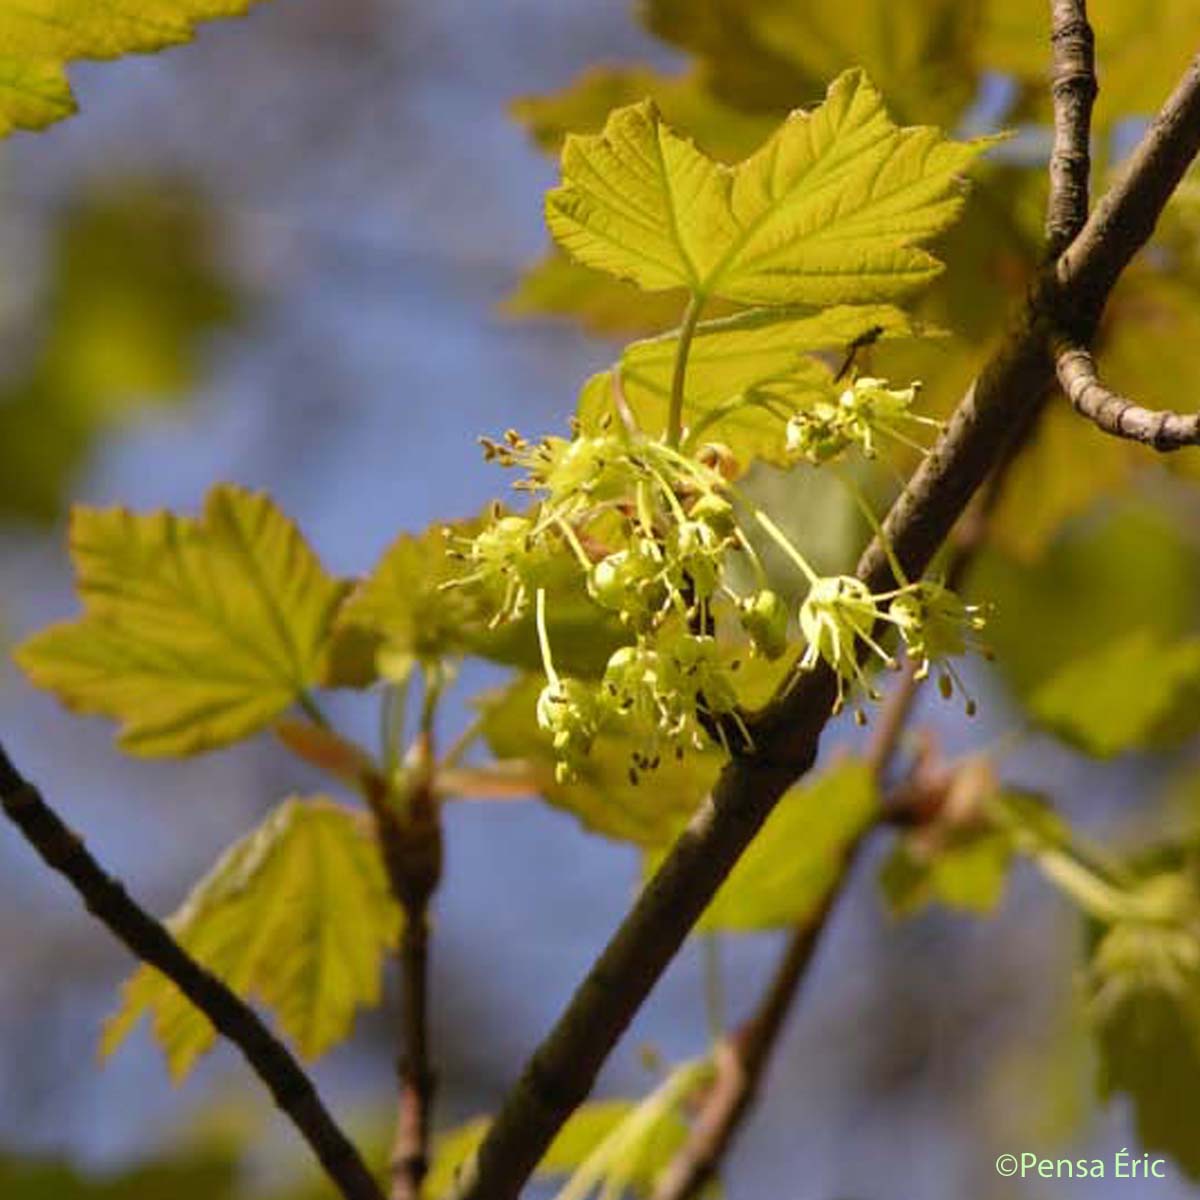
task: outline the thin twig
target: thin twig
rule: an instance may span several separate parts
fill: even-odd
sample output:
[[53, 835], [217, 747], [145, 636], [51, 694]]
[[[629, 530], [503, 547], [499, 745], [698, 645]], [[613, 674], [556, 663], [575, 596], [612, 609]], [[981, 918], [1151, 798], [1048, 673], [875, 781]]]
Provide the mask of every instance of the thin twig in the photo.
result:
[[[1088, 147], [1092, 106], [1097, 93], [1092, 30], [1088, 22], [1084, 0], [1051, 0], [1054, 61], [1052, 87], [1055, 135], [1050, 164], [1050, 189], [1046, 224], [1048, 260], [1053, 260], [1072, 240], [1087, 218], [1089, 161]], [[1110, 390], [1101, 381], [1091, 352], [1083, 345], [1067, 337], [1053, 348], [1059, 382], [1075, 410], [1092, 421], [1099, 429], [1114, 436], [1143, 443], [1163, 452], [1200, 443], [1200, 414], [1181, 414], [1167, 410], [1152, 410]]]
[[0, 796], [5, 814], [28, 840], [47, 865], [66, 878], [77, 891], [87, 909], [140, 960], [161, 971], [204, 1014], [220, 1034], [236, 1045], [282, 1110], [309, 1145], [332, 1183], [346, 1200], [383, 1200], [382, 1193], [358, 1152], [327, 1111], [310, 1079], [287, 1048], [272, 1034], [256, 1013], [219, 979], [193, 959], [164, 926], [132, 900], [121, 883], [106, 873], [76, 834], [69, 829], [17, 769], [0, 746]]
[[[788, 788], [810, 768], [836, 695], [832, 672], [820, 667], [794, 677], [752, 724], [755, 752], [734, 757], [643, 891], [506, 1098], [475, 1159], [464, 1170], [455, 1193], [462, 1200], [513, 1200], [571, 1112], [587, 1097], [599, 1069], [725, 878]], [[884, 530], [907, 575], [920, 577], [953, 525], [1054, 380], [1049, 343], [1051, 320], [1065, 313], [1089, 334], [1120, 271], [1150, 234], [1159, 214], [1200, 145], [1200, 62], [1196, 61], [1147, 133], [1129, 170], [1098, 206], [1079, 235], [1035, 288], [1018, 320], [963, 399], [941, 438], [910, 480], [885, 521]], [[858, 575], [875, 593], [893, 586], [892, 572], [878, 536], [860, 559]]]
[[391, 1200], [418, 1200], [429, 1163], [429, 1150], [436, 1077], [431, 1065], [429, 1017], [430, 904], [440, 882], [443, 855], [440, 810], [434, 783], [434, 762], [432, 742], [432, 703], [425, 703], [422, 726], [409, 758], [407, 777], [401, 795], [393, 798], [384, 786], [366, 791], [391, 889], [404, 914], [398, 956], [401, 993], [397, 1066], [399, 1105], [391, 1158]]
[[1174, 451], [1186, 446], [1200, 445], [1200, 413], [1182, 414], [1168, 410], [1151, 410], [1109, 389], [1100, 380], [1092, 354], [1082, 347], [1064, 343], [1059, 346], [1056, 359], [1057, 376], [1062, 388], [1076, 411], [1090, 420], [1102, 431], [1114, 436], [1143, 443], [1161, 452]]

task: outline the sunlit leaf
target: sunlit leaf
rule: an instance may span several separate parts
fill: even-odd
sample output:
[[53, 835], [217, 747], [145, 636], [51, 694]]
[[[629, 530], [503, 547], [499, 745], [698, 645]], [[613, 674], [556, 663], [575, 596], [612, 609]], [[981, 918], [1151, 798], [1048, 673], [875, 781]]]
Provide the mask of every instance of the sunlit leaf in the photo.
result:
[[131, 753], [147, 756], [188, 754], [224, 745], [258, 730], [299, 699], [319, 680], [322, 654], [343, 586], [328, 577], [297, 529], [265, 495], [222, 484], [210, 492], [200, 519], [164, 512], [138, 516], [124, 509], [75, 509], [70, 539], [83, 615], [34, 635], [17, 650], [17, 660], [35, 683], [50, 690], [75, 711], [107, 715], [121, 722], [120, 745]]
[[[370, 828], [357, 813], [322, 799], [292, 800], [279, 807], [261, 827], [231, 847], [167, 923], [183, 947], [238, 993], [271, 1009], [283, 1030], [307, 1057], [321, 1054], [349, 1034], [356, 1010], [379, 1003], [384, 955], [398, 937], [400, 920]], [[165, 977], [145, 965], [125, 984], [121, 1009], [106, 1025], [101, 1049], [109, 1055], [145, 1014], [151, 1015], [154, 1034], [164, 1053], [173, 1078], [180, 1079], [212, 1044], [216, 1033], [207, 1020]]]
[[243, 14], [255, 0], [125, 0], [119, 5], [96, 4], [83, 0], [0, 0], [0, 138], [15, 128], [37, 129], [71, 114], [76, 107], [66, 79], [66, 64], [76, 59], [112, 59], [128, 54], [151, 52], [192, 39], [198, 22]]
[[840, 75], [818, 109], [793, 113], [763, 147], [732, 169], [716, 163], [663, 123], [655, 105], [648, 101], [613, 112], [600, 136], [569, 137], [562, 148], [563, 184], [546, 195], [547, 219], [554, 238], [581, 262], [631, 280], [648, 290], [684, 287], [701, 297], [718, 296], [743, 304], [822, 304], [878, 302], [897, 298], [935, 277], [941, 268], [935, 257], [917, 246], [951, 225], [962, 205], [960, 175], [983, 148], [983, 143], [954, 143], [931, 127], [898, 128], [888, 117], [879, 94], [859, 70]]
[[1121, 493], [1128, 485], [1131, 461], [1130, 444], [1104, 434], [1076, 415], [1063, 398], [1055, 397], [1040, 419], [1036, 434], [1013, 462], [1003, 493], [989, 522], [989, 538], [1017, 558], [1032, 563], [1051, 550], [1056, 536], [1069, 520], [1085, 512], [1100, 499]]

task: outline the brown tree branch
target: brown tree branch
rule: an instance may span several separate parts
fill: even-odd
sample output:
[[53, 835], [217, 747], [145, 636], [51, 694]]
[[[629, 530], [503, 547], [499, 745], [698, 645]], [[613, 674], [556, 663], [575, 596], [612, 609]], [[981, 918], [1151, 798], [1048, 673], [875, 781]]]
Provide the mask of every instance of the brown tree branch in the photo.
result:
[[[718, 1080], [706, 1097], [689, 1138], [658, 1181], [653, 1200], [692, 1200], [706, 1188], [751, 1109], [788, 1013], [795, 1002], [837, 896], [846, 885], [866, 832], [846, 856], [824, 905], [793, 933], [758, 1009], [718, 1054]], [[1088, 208], [1091, 114], [1097, 91], [1094, 63], [1094, 39], [1083, 0], [1050, 0], [1053, 59], [1052, 92], [1055, 136], [1049, 166], [1050, 182], [1043, 261], [1051, 264], [1085, 224]], [[988, 516], [997, 501], [1018, 442], [1024, 440], [1019, 434], [992, 476], [986, 493], [981, 495], [959, 523], [955, 552], [947, 576], [948, 587], [956, 589], [984, 538]], [[886, 773], [920, 685], [910, 663], [902, 682], [890, 696], [867, 756], [878, 779]]]
[[[465, 1168], [456, 1191], [461, 1200], [513, 1200], [570, 1113], [585, 1099], [603, 1062], [727, 875], [787, 789], [811, 766], [836, 693], [832, 673], [821, 667], [795, 677], [753, 722], [754, 753], [735, 756], [644, 890], [507, 1096], [475, 1160]], [[946, 430], [892, 507], [883, 527], [906, 574], [919, 578], [973, 495], [1040, 402], [1054, 378], [1049, 341], [1052, 322], [1089, 334], [1120, 271], [1151, 233], [1159, 214], [1200, 145], [1200, 62], [1198, 58], [1147, 133], [1123, 178], [1113, 187], [1071, 245], [1040, 281], [1010, 332], [959, 405]], [[887, 590], [895, 581], [878, 537], [859, 560], [858, 575], [875, 592]]]
[[106, 874], [78, 836], [68, 828], [43, 799], [38, 790], [22, 776], [0, 746], [0, 799], [5, 813], [50, 868], [65, 877], [77, 891], [87, 909], [140, 960], [160, 970], [205, 1015], [221, 1035], [233, 1042], [313, 1151], [331, 1182], [346, 1200], [383, 1200], [382, 1193], [357, 1151], [324, 1106], [310, 1079], [289, 1051], [246, 1003], [187, 953], [166, 928], [131, 899], [120, 882]]
[[[1054, 102], [1055, 141], [1050, 163], [1050, 192], [1046, 224], [1048, 261], [1056, 258], [1085, 223], [1088, 200], [1090, 112], [1097, 92], [1092, 31], [1088, 23], [1084, 0], [1051, 0], [1054, 70], [1051, 88]], [[1101, 381], [1091, 351], [1067, 337], [1054, 345], [1057, 379], [1075, 410], [1110, 435], [1141, 442], [1163, 452], [1200, 443], [1200, 415], [1148, 409], [1106, 387]]]
[[1059, 383], [1076, 411], [1093, 422], [1101, 431], [1118, 437], [1143, 443], [1161, 452], [1175, 451], [1185, 446], [1200, 445], [1200, 413], [1182, 414], [1173, 411], [1148, 409], [1106, 387], [1101, 381], [1091, 351], [1064, 341], [1057, 346], [1056, 369]]
[[1054, 141], [1049, 164], [1050, 187], [1045, 226], [1046, 239], [1045, 254], [1047, 261], [1054, 261], [1082, 228], [1087, 218], [1090, 165], [1089, 147], [1092, 109], [1097, 92], [1094, 58], [1094, 36], [1087, 19], [1085, 0], [1050, 0], [1053, 67], [1051, 84], [1054, 118]]

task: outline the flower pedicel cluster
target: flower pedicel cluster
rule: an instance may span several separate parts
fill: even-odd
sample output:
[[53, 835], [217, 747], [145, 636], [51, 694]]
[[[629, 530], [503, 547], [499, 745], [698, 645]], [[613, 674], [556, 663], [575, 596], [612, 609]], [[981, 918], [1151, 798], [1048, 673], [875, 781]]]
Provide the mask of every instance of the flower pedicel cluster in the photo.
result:
[[[534, 494], [535, 504], [523, 515], [494, 512], [492, 521], [474, 538], [460, 538], [454, 553], [465, 563], [464, 574], [444, 587], [479, 586], [500, 598], [494, 621], [514, 620], [534, 608], [547, 683], [537, 701], [537, 722], [554, 743], [559, 781], [575, 778], [602, 729], [622, 732], [633, 747], [629, 769], [633, 782], [664, 759], [718, 742], [729, 752], [731, 736], [748, 748], [751, 738], [738, 709], [736, 645], [773, 661], [788, 651], [789, 608], [769, 586], [766, 573], [738, 515], [743, 510], [782, 548], [810, 585], [797, 617], [807, 645], [799, 665], [809, 669], [822, 660], [837, 674], [839, 711], [851, 687], [878, 698], [862, 659], [897, 665], [876, 636], [876, 628], [891, 626], [923, 676], [937, 663], [943, 694], [963, 685], [947, 660], [968, 650], [983, 622], [979, 611], [933, 580], [908, 582], [894, 562], [898, 588], [876, 595], [853, 576], [820, 577], [768, 515], [740, 494], [731, 480], [737, 470], [728, 449], [714, 442], [689, 455], [664, 441], [605, 421], [592, 433], [575, 426], [571, 439], [549, 436], [532, 444], [510, 430], [501, 441], [482, 440], [487, 458], [525, 472], [517, 487]], [[901, 423], [928, 421], [909, 412], [917, 387], [892, 392], [878, 379], [858, 379], [836, 401], [795, 414], [787, 424], [787, 445], [798, 456], [825, 463], [852, 445], [871, 455], [878, 435], [898, 436]], [[574, 556], [593, 602], [616, 615], [633, 637], [612, 655], [600, 680], [572, 678], [556, 671], [547, 620], [549, 565], [564, 554]], [[726, 562], [734, 554], [746, 556], [757, 582], [750, 594], [738, 594], [726, 580]], [[717, 638], [718, 629], [741, 630], [740, 636]]]

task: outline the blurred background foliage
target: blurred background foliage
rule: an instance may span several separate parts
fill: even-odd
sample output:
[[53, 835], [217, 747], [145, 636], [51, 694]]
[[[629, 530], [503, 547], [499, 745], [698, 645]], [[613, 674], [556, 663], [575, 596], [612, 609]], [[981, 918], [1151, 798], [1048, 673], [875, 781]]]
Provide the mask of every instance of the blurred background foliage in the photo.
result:
[[[790, 108], [814, 102], [841, 68], [864, 64], [901, 122], [933, 122], [960, 133], [1016, 130], [983, 170], [963, 219], [938, 250], [950, 268], [919, 309], [951, 337], [873, 348], [871, 370], [923, 381], [930, 412], [947, 413], [985, 356], [1037, 264], [1048, 145], [1046, 5], [1036, 0], [648, 0], [637, 8], [513, 0], [501, 5], [410, 5], [401, 0], [275, 0], [165, 56], [71, 68], [83, 115], [40, 135], [10, 138], [0, 168], [0, 616], [19, 635], [71, 609], [62, 524], [70, 501], [192, 508], [215, 477], [271, 489], [336, 571], [364, 572], [399, 531], [475, 512], [499, 487], [472, 444], [480, 431], [563, 429], [580, 385], [629, 336], [675, 324], [679, 298], [643, 295], [545, 251], [538, 210], [564, 132], [596, 130], [611, 107], [647, 95], [713, 155], [743, 157]], [[730, 1195], [883, 1196], [1009, 1196], [991, 1164], [1001, 1150], [1105, 1156], [1145, 1134], [1179, 1143], [1195, 1127], [1197, 1022], [1143, 1020], [1102, 1069], [1118, 1100], [1097, 1105], [1095, 1048], [1083, 1035], [1075, 977], [1085, 950], [1076, 915], [1001, 841], [935, 852], [935, 869], [913, 881], [914, 845], [873, 846], [834, 921], [806, 997], [728, 1175]], [[1132, 850], [1164, 839], [1195, 846], [1200, 802], [1200, 459], [1191, 451], [1163, 459], [1096, 433], [1057, 403], [1017, 462], [970, 588], [995, 603], [996, 667], [972, 670], [983, 716], [971, 725], [935, 701], [922, 703], [914, 723], [950, 753], [984, 754], [1006, 787], [1036, 787], [1089, 838]], [[6, 837], [0, 940], [0, 1194], [10, 1198], [307, 1197], [300, 1155], [225, 1049], [211, 1057], [185, 1092], [173, 1092], [146, 1036], [98, 1073], [93, 1046], [128, 964]], [[480, 803], [450, 810], [448, 883], [439, 903], [435, 985], [443, 1127], [488, 1110], [622, 911], [642, 868], [630, 846], [585, 838], [574, 817], [545, 806]], [[0, 720], [16, 751], [117, 871], [161, 912], [275, 800], [308, 783], [275, 747], [256, 745], [185, 765], [122, 761], [97, 723], [76, 723], [10, 673], [0, 694]], [[1112, 297], [1099, 352], [1110, 381], [1149, 404], [1193, 408], [1200, 376], [1200, 180], [1174, 199], [1156, 237]], [[1102, 185], [1193, 52], [1200, 4], [1092, 0], [1101, 83], [1094, 156]], [[848, 500], [818, 480], [760, 469], [752, 487], [828, 570], [852, 561], [864, 532]], [[355, 1038], [317, 1067], [324, 1089], [376, 1129], [392, 1094], [388, 1023], [369, 1013]], [[704, 1040], [700, 955], [687, 952], [638, 1018], [633, 1041], [680, 1060]], [[772, 965], [776, 934], [754, 934], [725, 944], [730, 1011], [748, 1009]], [[642, 1094], [652, 1082], [634, 1053], [624, 1049], [602, 1077], [602, 1095]], [[1167, 1104], [1137, 1112], [1126, 1095], [1173, 1069]], [[861, 745], [861, 734], [837, 725], [826, 737], [827, 756]], [[892, 906], [915, 915], [888, 916], [873, 881], [886, 857]], [[498, 676], [475, 666], [465, 671], [461, 696]], [[367, 714], [348, 696], [337, 713], [352, 730]], [[896, 485], [884, 471], [864, 480], [882, 501]], [[463, 698], [445, 714], [449, 734], [470, 718]], [[1195, 1187], [1177, 1174], [1155, 1194], [1191, 1195]]]

